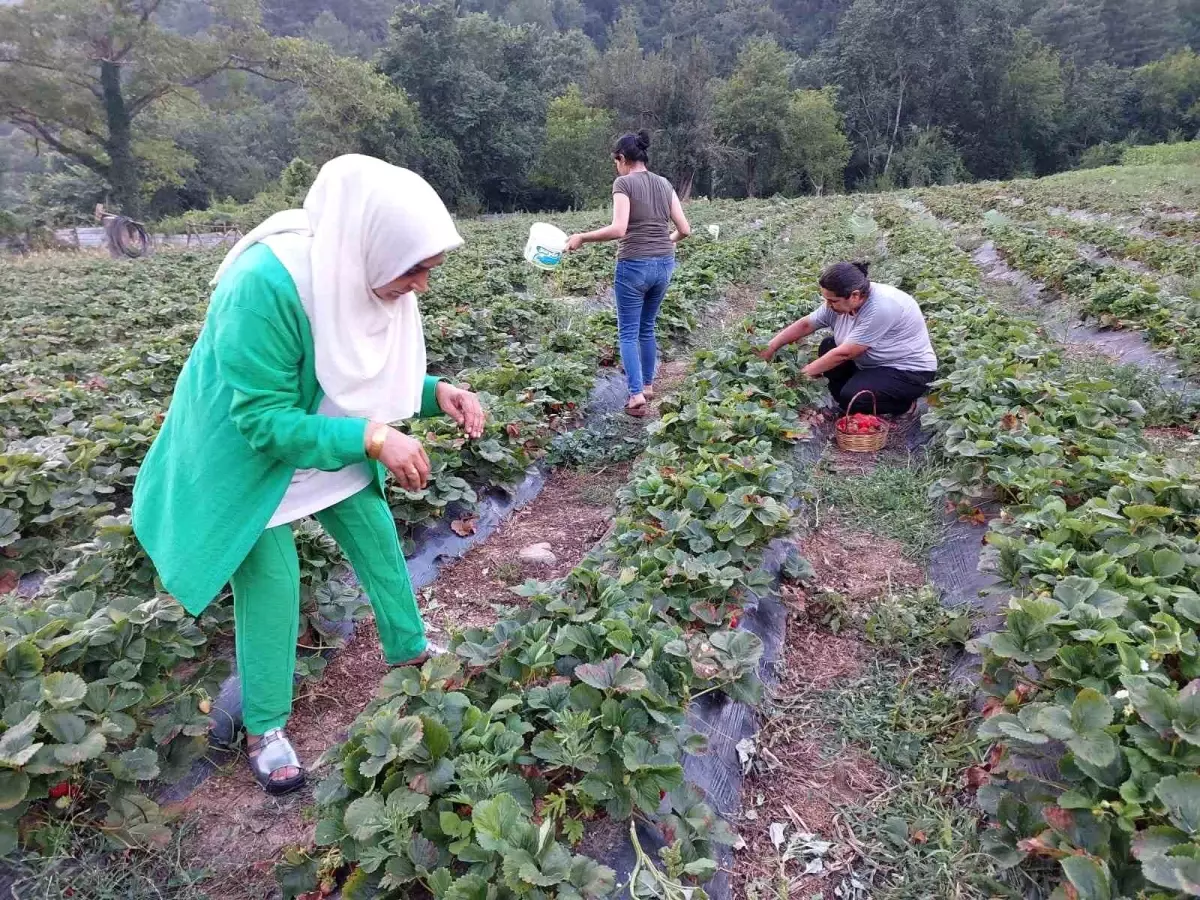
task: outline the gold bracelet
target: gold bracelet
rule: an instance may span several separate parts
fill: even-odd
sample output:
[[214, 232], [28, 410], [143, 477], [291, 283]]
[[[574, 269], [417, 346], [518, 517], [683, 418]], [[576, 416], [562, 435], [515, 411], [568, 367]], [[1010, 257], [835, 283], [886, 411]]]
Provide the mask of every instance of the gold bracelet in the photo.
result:
[[367, 450], [367, 456], [374, 460], [378, 460], [382, 452], [384, 444], [386, 440], [388, 429], [387, 425], [375, 425], [372, 433], [368, 441]]

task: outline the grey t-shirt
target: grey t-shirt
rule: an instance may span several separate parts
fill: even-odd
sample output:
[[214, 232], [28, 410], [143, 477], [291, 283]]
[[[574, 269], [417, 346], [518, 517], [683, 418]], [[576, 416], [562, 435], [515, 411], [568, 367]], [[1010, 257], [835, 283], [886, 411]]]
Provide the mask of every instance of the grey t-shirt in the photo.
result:
[[613, 194], [623, 194], [629, 197], [630, 209], [626, 235], [619, 241], [618, 260], [642, 259], [674, 256], [674, 245], [670, 240], [670, 212], [674, 191], [669, 181], [663, 177], [647, 171], [620, 176], [613, 183]]
[[872, 282], [869, 297], [855, 314], [837, 314], [824, 303], [806, 318], [816, 329], [833, 328], [835, 344], [856, 343], [870, 348], [854, 361], [860, 368], [889, 367], [904, 371], [933, 372], [937, 367], [937, 359], [931, 344], [925, 320], [914, 297], [892, 286]]

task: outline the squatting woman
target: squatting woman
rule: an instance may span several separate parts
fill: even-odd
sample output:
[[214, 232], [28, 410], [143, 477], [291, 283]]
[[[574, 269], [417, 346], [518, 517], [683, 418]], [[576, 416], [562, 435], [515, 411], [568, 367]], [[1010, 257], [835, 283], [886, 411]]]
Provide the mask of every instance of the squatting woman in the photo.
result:
[[880, 414], [905, 414], [915, 407], [915, 401], [926, 393], [936, 374], [937, 362], [922, 312], [914, 298], [896, 287], [869, 281], [867, 263], [840, 262], [828, 268], [818, 280], [824, 302], [816, 310], [777, 333], [762, 354], [769, 361], [779, 349], [822, 329], [829, 328], [834, 333], [820, 344], [818, 358], [804, 367], [803, 373], [810, 377], [826, 377], [833, 399], [843, 411], [859, 391], [873, 392]]

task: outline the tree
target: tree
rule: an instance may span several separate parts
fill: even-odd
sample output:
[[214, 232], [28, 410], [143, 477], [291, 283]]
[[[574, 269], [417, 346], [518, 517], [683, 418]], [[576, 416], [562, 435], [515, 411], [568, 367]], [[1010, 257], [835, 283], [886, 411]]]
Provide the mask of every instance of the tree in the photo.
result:
[[909, 187], [922, 187], [953, 184], [962, 178], [965, 170], [961, 156], [956, 148], [936, 126], [911, 132], [896, 157], [895, 168], [897, 183]]
[[619, 131], [634, 131], [644, 128], [652, 132], [651, 166], [670, 180], [681, 198], [689, 199], [695, 186], [721, 152], [713, 128], [712, 78], [715, 70], [711, 53], [701, 41], [681, 46], [671, 45], [657, 53], [646, 53], [639, 45], [630, 15], [621, 20], [608, 40], [608, 48], [591, 68], [587, 81], [589, 103], [615, 111]]
[[854, 0], [840, 22], [832, 72], [840, 88], [839, 99], [846, 114], [848, 131], [854, 141], [859, 168], [867, 178], [881, 177], [886, 181], [906, 124], [921, 127], [942, 123], [948, 116], [946, 111], [961, 107], [972, 69], [965, 60], [968, 45], [963, 37], [971, 32], [964, 22], [965, 12], [955, 0]]
[[790, 92], [788, 76], [789, 55], [772, 40], [758, 40], [749, 42], [739, 55], [736, 69], [727, 81], [718, 86], [715, 95], [714, 119], [718, 135], [728, 148], [743, 161], [746, 193], [752, 197], [756, 195], [768, 167], [778, 161], [783, 133], [783, 124], [789, 110]]
[[[164, 100], [190, 92], [224, 72], [239, 71], [310, 85], [329, 105], [352, 109], [365, 93], [378, 102], [386, 85], [360, 63], [337, 58], [329, 49], [296, 39], [273, 39], [260, 27], [257, 0], [222, 0], [214, 26], [204, 36], [186, 37], [162, 27], [158, 20], [164, 0], [29, 0], [0, 12], [0, 115], [45, 145], [102, 177], [110, 187], [113, 202], [126, 213], [136, 214], [145, 196], [162, 183], [178, 182], [195, 161], [172, 142], [148, 128], [153, 112]], [[396, 96], [386, 99], [384, 115], [390, 115], [404, 98]]]
[[1080, 65], [1089, 65], [1106, 60], [1112, 54], [1108, 43], [1106, 26], [1102, 13], [1102, 7], [1098, 0], [1050, 0], [1032, 16], [1029, 28], [1034, 35], [1046, 43], [1059, 49], [1065, 57]]
[[422, 172], [451, 203], [480, 202], [487, 208], [509, 209], [522, 205], [530, 186], [530, 175], [541, 145], [548, 102], [579, 77], [588, 63], [590, 45], [580, 32], [563, 35], [530, 26], [512, 26], [478, 13], [459, 16], [452, 0], [437, 0], [426, 5], [402, 7], [393, 20], [393, 32], [382, 58], [383, 70], [416, 101], [424, 127], [422, 143]]
[[794, 92], [790, 100], [783, 130], [783, 146], [784, 162], [793, 180], [805, 179], [817, 195], [842, 189], [844, 185], [844, 172], [851, 155], [851, 146], [843, 130], [843, 119], [835, 104], [835, 91], [831, 86], [821, 90], [802, 90]]
[[1200, 128], [1200, 55], [1190, 49], [1181, 51], [1134, 71], [1134, 82], [1138, 91], [1137, 108], [1137, 120], [1145, 136], [1153, 140], [1166, 140], [1174, 132], [1181, 132], [1190, 138], [1195, 136]]
[[1006, 75], [1003, 107], [1009, 118], [1009, 130], [1023, 159], [1022, 168], [1043, 175], [1053, 169], [1057, 163], [1058, 137], [1065, 110], [1065, 87], [1061, 60], [1057, 51], [1041, 43], [1026, 31], [1017, 35], [1011, 62]]
[[1064, 110], [1059, 129], [1059, 164], [1067, 164], [1080, 157], [1087, 148], [1099, 145], [1116, 145], [1128, 137], [1135, 115], [1135, 91], [1131, 71], [1106, 64], [1098, 64], [1085, 68], [1064, 65]]
[[1108, 42], [1113, 50], [1108, 60], [1124, 67], [1138, 66], [1160, 58], [1183, 44], [1183, 24], [1177, 0], [1103, 0], [1103, 14], [1108, 33]]
[[547, 116], [545, 139], [534, 175], [536, 182], [561, 191], [570, 197], [573, 204], [579, 206], [607, 195], [614, 173], [610, 155], [613, 138], [614, 118], [612, 111], [586, 105], [578, 85], [570, 84], [565, 94], [551, 101]]
[[713, 49], [714, 57], [719, 72], [725, 73], [733, 68], [738, 54], [749, 39], [765, 39], [785, 34], [788, 26], [769, 0], [674, 0], [668, 6], [666, 16], [652, 28], [644, 24], [640, 30], [644, 43], [650, 46], [666, 45], [669, 41], [685, 47], [694, 40], [700, 40]]

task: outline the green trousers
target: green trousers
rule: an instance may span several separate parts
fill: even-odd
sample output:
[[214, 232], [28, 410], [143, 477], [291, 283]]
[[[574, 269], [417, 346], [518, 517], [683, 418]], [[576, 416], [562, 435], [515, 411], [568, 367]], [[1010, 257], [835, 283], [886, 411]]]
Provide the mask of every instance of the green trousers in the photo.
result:
[[[242, 693], [244, 726], [254, 736], [285, 725], [291, 711], [300, 607], [300, 579], [298, 559], [291, 524], [266, 530], [231, 579], [234, 597], [236, 659]], [[375, 488], [369, 487], [316, 515], [317, 520], [343, 550], [364, 589], [373, 609], [385, 660], [392, 665], [422, 654], [426, 646], [424, 630], [393, 518], [385, 501]]]

